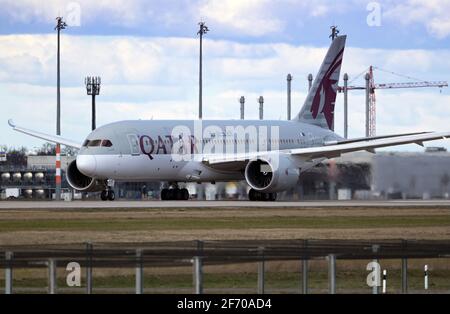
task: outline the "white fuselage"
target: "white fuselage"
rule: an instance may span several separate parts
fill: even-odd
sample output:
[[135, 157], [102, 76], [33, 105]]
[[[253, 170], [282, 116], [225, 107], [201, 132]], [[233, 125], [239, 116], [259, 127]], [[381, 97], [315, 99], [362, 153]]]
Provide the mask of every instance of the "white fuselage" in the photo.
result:
[[335, 140], [340, 137], [330, 131], [314, 126], [297, 122], [285, 121], [245, 121], [241, 120], [219, 121], [179, 121], [173, 120], [145, 121], [140, 120], [118, 122], [101, 127], [91, 133], [87, 138], [77, 158], [77, 165], [81, 172], [88, 176], [101, 179], [112, 179], [120, 181], [148, 181], [197, 182], [240, 180], [244, 178], [243, 168], [240, 164], [230, 167], [211, 167], [204, 163], [205, 156], [219, 154], [233, 154], [245, 152], [280, 150], [323, 145], [324, 141]]

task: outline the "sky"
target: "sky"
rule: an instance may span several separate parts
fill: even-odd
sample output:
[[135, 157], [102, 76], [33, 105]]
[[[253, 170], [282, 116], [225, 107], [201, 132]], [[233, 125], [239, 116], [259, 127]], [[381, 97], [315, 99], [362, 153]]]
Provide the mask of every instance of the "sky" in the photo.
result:
[[[341, 34], [348, 35], [342, 73], [349, 73], [351, 85], [364, 85], [362, 73], [371, 65], [375, 66], [375, 82], [379, 83], [450, 80], [450, 0], [390, 0], [376, 1], [354, 0], [171, 0], [160, 1], [126, 0], [68, 1], [62, 0], [0, 0], [0, 145], [38, 147], [43, 142], [12, 131], [6, 122], [11, 117], [18, 125], [54, 134], [56, 129], [56, 33], [54, 29], [56, 16], [62, 16], [69, 26], [61, 33], [61, 122], [62, 136], [81, 142], [90, 131], [91, 99], [85, 94], [84, 77], [88, 75], [102, 76], [101, 94], [97, 97], [97, 126], [123, 119], [195, 119], [198, 114], [198, 21], [204, 21], [210, 30], [204, 37], [203, 119], [239, 119], [239, 96], [246, 96], [246, 119], [258, 119], [258, 96], [265, 97], [264, 119], [286, 119], [286, 74], [293, 74], [293, 116], [299, 111], [306, 96], [308, 73], [315, 75], [330, 43], [330, 25], [337, 25]], [[450, 131], [450, 89], [424, 88], [417, 89], [377, 90], [377, 135], [414, 131]], [[352, 91], [349, 96], [349, 137], [362, 137], [365, 133], [365, 103], [363, 91]], [[336, 107], [336, 133], [343, 135], [343, 95], [338, 95]], [[426, 145], [450, 147], [448, 141], [435, 141]], [[416, 145], [408, 145], [394, 150], [424, 150]]]

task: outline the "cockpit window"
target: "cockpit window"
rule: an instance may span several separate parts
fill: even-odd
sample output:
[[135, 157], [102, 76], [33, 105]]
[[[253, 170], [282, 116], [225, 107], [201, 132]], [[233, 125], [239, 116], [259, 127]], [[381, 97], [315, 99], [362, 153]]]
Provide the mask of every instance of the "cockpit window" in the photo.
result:
[[103, 140], [99, 140], [95, 139], [96, 140], [90, 140], [87, 146], [92, 147], [100, 146], [102, 141]]
[[102, 139], [104, 140], [99, 139], [95, 139], [93, 140], [85, 140], [85, 142], [83, 144], [84, 147], [100, 147], [98, 146], [105, 147], [112, 147], [113, 145], [111, 141], [107, 139]]
[[112, 147], [113, 143], [112, 145], [112, 142], [109, 140], [106, 139], [102, 141], [101, 146], [104, 147]]

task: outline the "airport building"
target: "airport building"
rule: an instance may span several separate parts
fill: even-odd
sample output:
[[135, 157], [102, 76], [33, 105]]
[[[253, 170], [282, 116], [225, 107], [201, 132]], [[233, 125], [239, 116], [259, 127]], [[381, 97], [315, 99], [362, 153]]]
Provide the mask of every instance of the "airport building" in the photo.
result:
[[[29, 155], [27, 158], [27, 165], [3, 165], [0, 161], [0, 199], [28, 198], [31, 199], [48, 199], [52, 198], [55, 190], [55, 156], [37, 156]], [[75, 157], [61, 156], [61, 162], [63, 177], [63, 192], [72, 194], [70, 188], [65, 179], [64, 173], [67, 166]], [[7, 157], [5, 155], [5, 162]]]
[[[54, 199], [55, 187], [55, 156], [44, 156], [28, 155], [26, 165], [5, 165], [0, 162], [0, 199]], [[160, 183], [142, 182], [136, 182], [130, 183], [122, 182], [116, 184], [114, 189], [118, 197], [126, 199], [159, 198], [159, 191]], [[62, 188], [62, 198], [67, 200], [76, 199], [98, 199], [100, 193], [78, 193], [71, 188], [67, 182], [65, 174], [68, 166], [76, 157], [61, 155], [61, 162]], [[158, 194], [153, 194], [158, 190]], [[143, 194], [147, 195], [144, 198]], [[4, 160], [6, 162], [6, 155]]]
[[339, 199], [343, 200], [354, 199], [442, 199], [450, 198], [450, 153], [440, 148], [431, 148], [424, 152], [380, 152], [376, 154], [365, 152], [352, 153], [333, 160], [328, 161], [305, 174], [302, 179], [301, 192], [305, 199]]

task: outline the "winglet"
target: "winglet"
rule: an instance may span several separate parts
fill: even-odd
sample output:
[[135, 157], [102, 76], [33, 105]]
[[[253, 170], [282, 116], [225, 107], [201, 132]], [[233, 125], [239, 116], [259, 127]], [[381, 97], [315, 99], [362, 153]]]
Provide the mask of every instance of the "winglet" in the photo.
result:
[[58, 136], [47, 134], [29, 129], [16, 125], [12, 119], [8, 119], [8, 124], [12, 127], [14, 131], [20, 132], [28, 135], [48, 141], [53, 143], [57, 143], [75, 148], [80, 149], [82, 145], [74, 141], [67, 139], [63, 138], [60, 136]]

